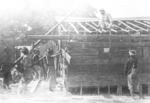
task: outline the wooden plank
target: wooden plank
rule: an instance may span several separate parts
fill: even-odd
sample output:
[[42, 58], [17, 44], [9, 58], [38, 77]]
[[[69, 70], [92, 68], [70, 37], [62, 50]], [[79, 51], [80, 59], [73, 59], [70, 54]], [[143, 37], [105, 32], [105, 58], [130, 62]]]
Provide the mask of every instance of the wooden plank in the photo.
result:
[[[126, 42], [111, 42], [111, 44], [108, 42], [85, 42], [84, 45], [85, 48], [98, 48], [102, 47], [101, 48], [108, 47], [112, 46], [110, 47], [126, 47], [133, 46], [137, 47], [144, 46], [150, 46], [150, 42], [130, 42], [132, 43]], [[70, 42], [68, 44], [69, 49], [70, 48], [82, 48], [83, 43], [79, 42], [74, 43]]]
[[96, 53], [97, 55], [98, 51], [98, 50], [94, 48], [79, 48], [81, 49], [77, 48], [73, 48], [75, 49], [72, 49], [68, 52], [71, 53], [86, 53], [84, 54], [89, 53]]
[[[127, 57], [114, 57], [109, 60], [107, 59], [109, 58], [103, 59], [98, 58], [100, 57], [97, 57], [93, 56], [95, 57], [89, 56], [82, 56], [82, 58], [79, 56], [75, 56], [77, 57], [73, 57], [71, 60], [71, 65], [81, 65], [81, 64], [85, 65], [96, 64], [100, 64], [98, 65], [103, 64], [109, 64], [107, 63], [112, 64], [114, 65], [115, 64], [124, 64], [127, 59]], [[143, 63], [148, 63], [149, 61], [139, 58], [139, 63], [142, 63], [142, 65], [146, 65]], [[145, 68], [147, 67], [145, 66], [144, 66]]]
[[80, 65], [81, 64], [85, 65], [92, 64], [108, 64], [108, 60], [107, 59], [103, 60], [105, 59], [92, 59], [86, 60], [88, 59], [84, 60], [80, 59], [75, 58], [77, 59], [74, 58], [72, 59], [71, 60], [71, 64], [76, 65]]
[[[69, 79], [68, 77], [69, 81], [69, 86], [79, 86], [81, 85], [80, 82], [82, 82], [82, 87], [83, 86], [98, 86], [96, 85], [103, 86], [108, 86], [109, 84], [114, 85], [119, 85], [117, 84], [122, 85], [126, 85], [127, 83], [126, 76], [122, 76], [108, 75], [99, 75], [101, 76], [95, 75], [78, 75], [74, 76], [70, 75]], [[106, 78], [107, 77], [109, 78]]]
[[72, 57], [79, 56], [98, 56], [100, 54], [98, 53], [79, 53], [69, 52], [69, 53]]
[[70, 64], [71, 57], [63, 48], [62, 51], [62, 55], [66, 60], [66, 61]]

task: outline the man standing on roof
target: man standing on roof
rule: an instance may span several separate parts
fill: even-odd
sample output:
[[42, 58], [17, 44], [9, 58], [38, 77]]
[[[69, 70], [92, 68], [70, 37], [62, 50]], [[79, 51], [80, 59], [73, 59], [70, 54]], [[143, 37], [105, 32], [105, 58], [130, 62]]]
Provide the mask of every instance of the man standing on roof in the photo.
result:
[[124, 67], [125, 73], [125, 74], [127, 77], [128, 88], [129, 88], [131, 96], [134, 98], [134, 92], [139, 92], [139, 97], [142, 98], [143, 98], [141, 89], [141, 85], [139, 75], [138, 60], [136, 56], [136, 51], [134, 50], [130, 50], [129, 52], [129, 56], [130, 56], [127, 60], [125, 64], [125, 69]]
[[108, 29], [112, 27], [113, 20], [110, 14], [105, 11], [104, 9], [100, 9], [98, 12], [97, 14], [96, 12], [96, 15], [99, 19], [100, 17], [100, 20], [98, 26], [99, 28], [104, 29]]

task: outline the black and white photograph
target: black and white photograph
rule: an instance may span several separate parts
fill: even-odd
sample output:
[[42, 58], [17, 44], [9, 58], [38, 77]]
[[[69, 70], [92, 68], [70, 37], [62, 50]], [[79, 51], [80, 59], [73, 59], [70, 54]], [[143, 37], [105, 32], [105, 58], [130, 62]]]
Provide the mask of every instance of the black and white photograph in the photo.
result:
[[150, 0], [0, 0], [0, 103], [150, 103]]

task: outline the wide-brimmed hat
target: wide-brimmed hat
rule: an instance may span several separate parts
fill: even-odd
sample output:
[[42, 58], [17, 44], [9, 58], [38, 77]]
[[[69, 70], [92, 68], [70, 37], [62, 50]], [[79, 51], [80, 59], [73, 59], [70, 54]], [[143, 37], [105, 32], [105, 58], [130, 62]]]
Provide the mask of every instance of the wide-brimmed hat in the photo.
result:
[[129, 50], [129, 54], [130, 56], [135, 55], [136, 55], [136, 51], [134, 50]]

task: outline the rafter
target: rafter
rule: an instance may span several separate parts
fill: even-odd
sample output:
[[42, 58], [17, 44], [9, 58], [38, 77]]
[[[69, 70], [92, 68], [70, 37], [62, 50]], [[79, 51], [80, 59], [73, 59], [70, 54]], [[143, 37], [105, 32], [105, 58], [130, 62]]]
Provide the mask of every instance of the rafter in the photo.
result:
[[135, 20], [135, 22], [136, 22], [145, 26], [149, 27], [150, 29], [150, 25], [148, 25], [140, 21]]
[[104, 29], [101, 30], [106, 33], [107, 31]]
[[144, 21], [145, 23], [150, 24], [150, 22], [146, 21]]
[[86, 23], [86, 24], [94, 29], [100, 33], [101, 33], [103, 32], [99, 30], [90, 24], [88, 23]]
[[149, 31], [148, 30], [136, 25], [130, 22], [125, 22], [135, 27], [145, 31]]
[[79, 22], [77, 22], [83, 29], [90, 33], [92, 32], [84, 26]]
[[62, 24], [60, 25], [65, 32], [67, 32], [67, 31], [63, 25]]
[[92, 24], [97, 27], [98, 27], [98, 25], [92, 21]]
[[138, 30], [135, 29], [123, 22], [119, 20], [117, 21], [121, 23], [132, 30], [137, 32]]
[[112, 31], [116, 33], [117, 31], [111, 28], [111, 32]]
[[129, 30], [127, 30], [118, 26], [119, 25], [115, 25], [116, 27], [126, 32], [129, 32]]
[[77, 34], [79, 34], [79, 32], [75, 26], [71, 23], [69, 21], [70, 26], [74, 29]]

